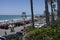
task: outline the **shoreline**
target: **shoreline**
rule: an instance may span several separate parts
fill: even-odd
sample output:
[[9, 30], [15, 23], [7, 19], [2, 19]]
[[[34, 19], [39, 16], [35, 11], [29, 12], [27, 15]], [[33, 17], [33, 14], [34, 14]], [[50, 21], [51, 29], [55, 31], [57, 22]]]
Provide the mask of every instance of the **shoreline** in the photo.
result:
[[[22, 18], [18, 18], [18, 19], [6, 20], [0, 20], [0, 25], [12, 23], [21, 22], [23, 22], [23, 19]], [[26, 19], [25, 17], [25, 21], [31, 20], [31, 17], [27, 17]], [[35, 17], [34, 19], [36, 19]]]

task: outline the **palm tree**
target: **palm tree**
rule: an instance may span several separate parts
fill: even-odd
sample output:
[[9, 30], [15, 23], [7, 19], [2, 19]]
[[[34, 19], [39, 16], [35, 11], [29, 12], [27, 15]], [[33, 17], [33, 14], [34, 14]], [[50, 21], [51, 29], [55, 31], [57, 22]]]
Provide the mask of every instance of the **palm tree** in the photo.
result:
[[57, 0], [57, 5], [58, 6], [57, 9], [58, 7], [57, 11], [58, 21], [58, 25], [60, 28], [60, 0]]
[[54, 21], [54, 17], [53, 6], [53, 0], [51, 0], [51, 9], [52, 19], [52, 23]]
[[48, 9], [48, 2], [49, 1], [45, 0], [45, 7], [46, 19], [47, 26], [51, 26], [50, 25], [49, 17], [50, 17]]
[[33, 8], [33, 0], [30, 0], [31, 9], [32, 21], [32, 26], [34, 29], [34, 19]]
[[56, 2], [56, 0], [48, 0], [48, 3], [50, 3], [51, 9], [51, 14], [52, 16], [51, 21], [54, 22], [54, 14], [55, 6], [54, 2]]

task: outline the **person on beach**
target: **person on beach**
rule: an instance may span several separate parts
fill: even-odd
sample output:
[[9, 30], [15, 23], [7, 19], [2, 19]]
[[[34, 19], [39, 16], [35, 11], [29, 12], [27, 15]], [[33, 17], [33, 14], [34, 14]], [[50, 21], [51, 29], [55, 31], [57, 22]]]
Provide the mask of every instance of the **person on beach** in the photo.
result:
[[7, 32], [5, 30], [5, 35], [7, 35]]
[[11, 24], [8, 26], [11, 30], [11, 32], [14, 32], [15, 31], [14, 28], [15, 25], [13, 24]]
[[14, 27], [14, 25], [12, 25], [11, 30], [11, 32], [15, 32]]

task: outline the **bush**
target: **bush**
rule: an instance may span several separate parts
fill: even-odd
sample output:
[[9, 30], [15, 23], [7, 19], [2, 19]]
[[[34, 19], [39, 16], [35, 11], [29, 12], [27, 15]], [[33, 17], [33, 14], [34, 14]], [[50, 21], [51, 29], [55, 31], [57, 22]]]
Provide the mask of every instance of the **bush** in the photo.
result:
[[27, 28], [26, 26], [26, 32], [29, 32], [34, 30], [36, 28], [32, 29], [34, 28], [32, 26], [28, 26]]
[[56, 28], [48, 27], [41, 27], [40, 29], [36, 29], [32, 31], [31, 31], [24, 36], [25, 40], [60, 40], [60, 27], [54, 27]]
[[56, 19], [54, 22], [51, 22], [51, 27], [57, 27], [58, 25], [57, 26], [58, 22]]

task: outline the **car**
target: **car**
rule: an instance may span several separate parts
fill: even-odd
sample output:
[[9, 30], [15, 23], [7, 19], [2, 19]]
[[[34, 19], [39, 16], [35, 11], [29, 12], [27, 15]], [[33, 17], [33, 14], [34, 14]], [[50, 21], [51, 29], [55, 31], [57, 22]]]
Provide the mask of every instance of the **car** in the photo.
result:
[[23, 34], [20, 32], [16, 32], [16, 33], [18, 36], [19, 37]]
[[29, 24], [30, 22], [29, 21], [25, 21], [25, 24]]
[[40, 23], [42, 24], [37, 23], [33, 25], [36, 27], [34, 28], [39, 28], [43, 26], [45, 24]]
[[0, 35], [0, 40], [6, 40], [6, 38], [1, 36]]
[[39, 27], [41, 25], [37, 23], [33, 25], [36, 27], [35, 28]]
[[15, 35], [19, 37], [23, 34], [21, 32], [17, 32], [14, 34], [4, 35], [1, 37], [0, 38], [1, 40], [5, 40], [6, 38], [10, 38]]
[[5, 35], [1, 36], [4, 37], [6, 39], [18, 36], [19, 35], [14, 34], [8, 34], [10, 35]]
[[15, 24], [14, 22], [15, 26], [20, 26], [25, 25], [21, 22], [16, 22]]
[[11, 34], [7, 35], [3, 35], [2, 37], [9, 38], [13, 36], [13, 35], [17, 35], [15, 34]]
[[4, 29], [8, 29], [9, 28], [7, 23], [5, 26], [4, 24]]
[[2, 24], [4, 25], [0, 25], [0, 28], [3, 29], [8, 29], [8, 24]]

